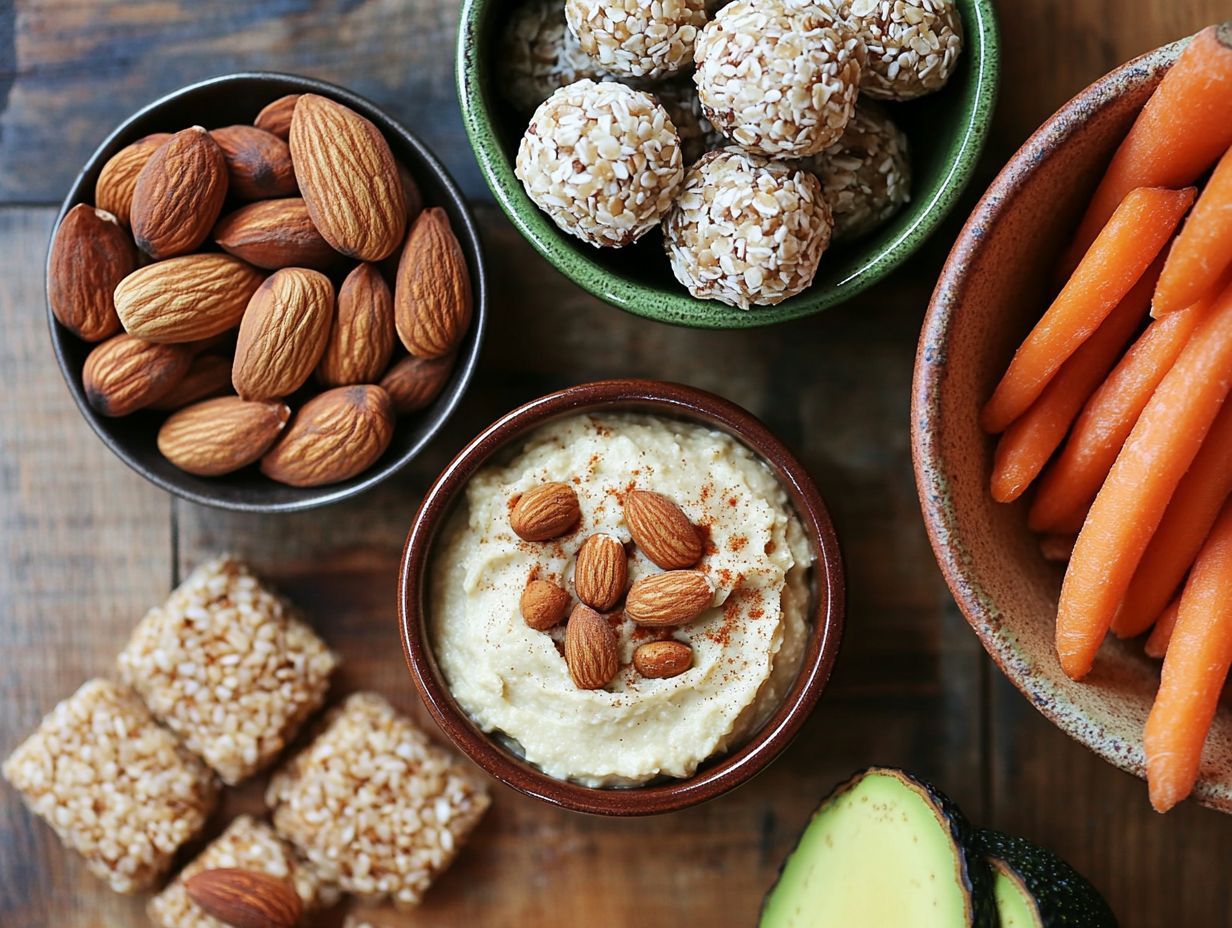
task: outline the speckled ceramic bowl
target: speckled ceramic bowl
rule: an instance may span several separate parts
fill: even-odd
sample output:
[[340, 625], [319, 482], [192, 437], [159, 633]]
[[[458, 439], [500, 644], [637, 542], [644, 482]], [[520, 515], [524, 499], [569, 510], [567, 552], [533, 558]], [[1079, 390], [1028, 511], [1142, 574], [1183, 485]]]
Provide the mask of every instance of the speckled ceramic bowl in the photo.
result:
[[457, 58], [457, 80], [466, 128], [481, 169], [500, 206], [540, 255], [585, 290], [631, 313], [669, 323], [706, 328], [750, 328], [804, 317], [845, 301], [879, 281], [906, 260], [938, 226], [969, 181], [985, 139], [994, 106], [999, 75], [998, 35], [993, 0], [957, 0], [965, 24], [966, 46], [957, 72], [943, 91], [907, 104], [892, 105], [891, 113], [910, 137], [914, 177], [912, 202], [880, 230], [852, 244], [835, 247], [825, 255], [813, 285], [802, 294], [779, 305], [744, 311], [716, 302], [695, 299], [673, 278], [658, 230], [626, 249], [596, 249], [562, 232], [530, 200], [513, 172], [513, 157], [526, 122], [505, 105], [494, 85], [495, 51], [500, 28], [514, 5], [510, 0], [464, 0]]
[[[537, 399], [507, 414], [479, 434], [449, 465], [426, 495], [408, 534], [400, 572], [399, 617], [405, 656], [415, 684], [431, 715], [454, 744], [489, 774], [525, 794], [570, 810], [602, 815], [635, 816], [676, 811], [722, 795], [749, 780], [776, 758], [797, 734], [827, 685], [840, 645], [844, 613], [844, 581], [838, 543], [826, 507], [807, 472], [791, 452], [752, 415], [718, 396], [687, 386], [643, 380], [617, 380], [580, 385]], [[435, 543], [471, 477], [489, 461], [514, 448], [534, 430], [552, 420], [592, 411], [636, 411], [696, 422], [731, 435], [759, 455], [783, 485], [817, 557], [813, 570], [812, 628], [797, 678], [770, 719], [749, 740], [723, 756], [707, 761], [692, 777], [631, 788], [590, 788], [550, 777], [512, 752], [506, 745], [480, 730], [453, 698], [435, 660], [425, 626], [427, 579]]]
[[[988, 492], [994, 443], [977, 425], [977, 412], [1000, 378], [1014, 350], [1041, 314], [1054, 262], [1086, 204], [1104, 165], [1182, 45], [1178, 42], [1134, 60], [1087, 88], [1049, 120], [1015, 155], [990, 188], [963, 229], [938, 284], [922, 332], [916, 364], [912, 416], [914, 457], [920, 499], [934, 550], [954, 597], [990, 655], [1027, 698], [1060, 728], [1117, 767], [1144, 776], [1143, 727], [1158, 684], [1159, 664], [1143, 656], [1141, 642], [1106, 641], [1086, 682], [1076, 684], [1062, 672], [1055, 654], [1053, 635], [1062, 571], [1041, 558], [1035, 536], [1026, 527], [1026, 500], [1010, 506], [995, 504]], [[1224, 708], [1217, 717], [1195, 797], [1205, 805], [1232, 812], [1232, 711]]]

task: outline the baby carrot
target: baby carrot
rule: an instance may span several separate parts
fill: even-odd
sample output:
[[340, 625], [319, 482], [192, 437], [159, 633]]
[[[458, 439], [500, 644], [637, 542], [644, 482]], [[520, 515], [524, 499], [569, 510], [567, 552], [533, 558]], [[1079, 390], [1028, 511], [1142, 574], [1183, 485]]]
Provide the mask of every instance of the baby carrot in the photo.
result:
[[1171, 248], [1154, 297], [1152, 312], [1159, 317], [1187, 307], [1209, 290], [1232, 263], [1232, 148], [1224, 155], [1205, 186], [1194, 207]]
[[1221, 294], [1151, 398], [1127, 440], [1095, 500], [1080, 533], [1062, 586], [1057, 619], [1057, 650], [1062, 668], [1075, 680], [1086, 675], [1143, 554], [1177, 486], [1195, 456], [1232, 385], [1232, 290], [1231, 286]]
[[1130, 291], [1162, 249], [1196, 195], [1192, 187], [1181, 191], [1158, 188], [1140, 188], [1128, 193], [1058, 296], [1019, 348], [997, 388], [982, 412], [981, 425], [988, 433], [1001, 433], [1032, 405], [1062, 365]]
[[1195, 183], [1232, 145], [1232, 22], [1204, 29], [1191, 40], [1155, 90], [1116, 152], [1089, 205], [1073, 241], [1061, 263], [1062, 277], [1075, 267], [1125, 196], [1133, 189], [1145, 186], [1182, 187]]
[[1145, 727], [1144, 738], [1150, 798], [1155, 810], [1165, 812], [1189, 795], [1197, 779], [1202, 751], [1232, 660], [1232, 506], [1225, 506], [1201, 551], [1181, 598], [1177, 620], [1164, 659], [1159, 690]]
[[1150, 635], [1144, 645], [1144, 651], [1147, 656], [1161, 660], [1165, 655], [1179, 614], [1180, 600], [1178, 595], [1168, 606], [1155, 622]]

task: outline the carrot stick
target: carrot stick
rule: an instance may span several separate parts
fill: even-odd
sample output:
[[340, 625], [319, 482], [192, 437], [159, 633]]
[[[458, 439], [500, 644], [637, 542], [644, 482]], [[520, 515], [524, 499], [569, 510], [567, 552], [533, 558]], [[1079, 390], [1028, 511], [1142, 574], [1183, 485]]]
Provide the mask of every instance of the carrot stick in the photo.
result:
[[1180, 585], [1195, 559], [1232, 489], [1232, 403], [1225, 403], [1188, 470], [1180, 482], [1136, 570], [1111, 627], [1120, 638], [1134, 637], [1144, 632], [1165, 607]]
[[1219, 277], [1232, 265], [1232, 148], [1223, 157], [1208, 181], [1171, 249], [1154, 297], [1153, 314], [1160, 317], [1185, 308], [1214, 286]]
[[1156, 811], [1165, 812], [1189, 795], [1197, 779], [1202, 751], [1232, 660], [1232, 506], [1225, 506], [1201, 551], [1181, 597], [1179, 612], [1164, 659], [1160, 687], [1145, 727], [1144, 742], [1151, 801]]
[[1230, 286], [1220, 295], [1148, 403], [1117, 458], [1088, 515], [1078, 538], [1062, 588], [1057, 617], [1057, 645], [1060, 662], [1066, 673], [1077, 680], [1090, 671], [1096, 653], [1137, 566], [1177, 486], [1192, 461], [1232, 386], [1232, 290]]
[[980, 425], [991, 434], [1003, 431], [1031, 406], [1061, 366], [1096, 329], [1138, 281], [1165, 244], [1196, 195], [1192, 188], [1180, 191], [1144, 187], [1129, 192], [1061, 292], [1019, 348], [983, 412]]
[[1156, 388], [1177, 359], [1203, 314], [1206, 306], [1198, 305], [1153, 322], [1129, 350], [1083, 409], [1061, 453], [1042, 478], [1027, 522], [1034, 531], [1075, 532], [1080, 529], [1090, 506], [1129, 434]]
[[1195, 183], [1232, 145], [1232, 22], [1203, 29], [1190, 42], [1160, 82], [1116, 152], [1091, 201], [1060, 267], [1063, 277], [1075, 267], [1123, 199], [1133, 189], [1144, 186], [1183, 187]]
[[1062, 563], [1069, 561], [1077, 536], [1070, 534], [1046, 534], [1039, 539], [1039, 546], [1041, 554], [1046, 561]]
[[1017, 499], [1040, 472], [1062, 441], [1078, 413], [1115, 364], [1125, 345], [1146, 315], [1163, 262], [1158, 258], [1089, 339], [1084, 342], [1064, 364], [1030, 408], [1014, 422], [1001, 437], [996, 450], [991, 485], [992, 497], [999, 502], [1007, 503]]
[[1147, 656], [1161, 660], [1165, 656], [1179, 614], [1180, 600], [1178, 595], [1168, 606], [1156, 621], [1144, 646], [1144, 650]]

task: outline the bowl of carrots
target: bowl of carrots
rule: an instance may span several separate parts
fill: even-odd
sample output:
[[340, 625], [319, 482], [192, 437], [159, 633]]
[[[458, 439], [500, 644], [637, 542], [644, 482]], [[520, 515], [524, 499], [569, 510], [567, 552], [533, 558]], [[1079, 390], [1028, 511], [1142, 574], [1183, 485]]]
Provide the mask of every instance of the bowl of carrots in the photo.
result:
[[913, 391], [913, 448], [918, 489], [933, 548], [955, 598], [990, 655], [1040, 712], [1111, 763], [1148, 781], [1150, 802], [1161, 812], [1187, 798], [1232, 812], [1232, 704], [1222, 699], [1232, 661], [1232, 175], [1232, 23], [1224, 23], [1131, 61], [1081, 92], [1037, 131], [1003, 169], [961, 232], [934, 293], [921, 335]]

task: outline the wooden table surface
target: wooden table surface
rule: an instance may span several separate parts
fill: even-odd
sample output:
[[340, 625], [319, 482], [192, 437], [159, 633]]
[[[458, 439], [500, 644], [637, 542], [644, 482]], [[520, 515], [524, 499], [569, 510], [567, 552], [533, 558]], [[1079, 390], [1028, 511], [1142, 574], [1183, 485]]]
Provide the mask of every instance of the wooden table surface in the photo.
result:
[[[422, 717], [398, 650], [394, 618], [395, 572], [407, 523], [426, 484], [462, 443], [500, 412], [552, 388], [617, 374], [675, 378], [720, 392], [765, 418], [809, 465], [835, 513], [849, 573], [848, 633], [833, 683], [798, 741], [768, 772], [733, 795], [683, 814], [638, 821], [608, 821], [557, 812], [503, 789], [468, 849], [413, 917], [368, 912], [377, 925], [749, 925], [780, 861], [818, 798], [843, 776], [869, 763], [904, 765], [938, 782], [979, 822], [1029, 837], [1060, 852], [1104, 890], [1124, 926], [1232, 926], [1227, 860], [1232, 859], [1232, 820], [1188, 804], [1163, 818], [1149, 810], [1144, 784], [1112, 769], [1046, 723], [997, 672], [956, 610], [934, 562], [919, 518], [908, 444], [909, 387], [916, 336], [933, 282], [963, 215], [1006, 157], [1061, 102], [1121, 61], [1228, 15], [1228, 0], [1002, 0], [1004, 75], [998, 115], [979, 177], [958, 211], [920, 254], [890, 280], [846, 306], [797, 324], [740, 335], [679, 330], [636, 319], [589, 298], [537, 259], [493, 207], [470, 154], [456, 109], [452, 69], [457, 0], [0, 0], [0, 661], [0, 755], [6, 755], [53, 704], [91, 675], [107, 672], [135, 621], [193, 566], [213, 552], [237, 551], [302, 604], [345, 662], [334, 693], [371, 686]], [[55, 207], [90, 150], [130, 111], [187, 82], [245, 68], [285, 69], [335, 81], [371, 97], [426, 138], [475, 202], [486, 235], [496, 303], [481, 372], [448, 430], [410, 471], [361, 499], [321, 512], [266, 518], [216, 512], [174, 500], [130, 471], [98, 442], [74, 408], [52, 359], [45, 323], [42, 266]], [[4, 787], [0, 787], [0, 925], [8, 928], [143, 925], [142, 900], [111, 895]], [[228, 798], [213, 833], [238, 810], [260, 810], [260, 786], [251, 784]]]

